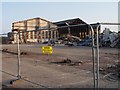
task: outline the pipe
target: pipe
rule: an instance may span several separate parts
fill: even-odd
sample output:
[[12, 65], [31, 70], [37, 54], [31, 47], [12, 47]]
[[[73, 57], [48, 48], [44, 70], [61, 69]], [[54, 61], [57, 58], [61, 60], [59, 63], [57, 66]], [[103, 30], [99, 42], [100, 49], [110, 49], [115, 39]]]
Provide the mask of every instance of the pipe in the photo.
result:
[[17, 42], [17, 48], [18, 56], [17, 54], [18, 64], [18, 75], [17, 76], [19, 80], [21, 78], [21, 74], [20, 61], [20, 52], [19, 39], [19, 33], [16, 34]]
[[100, 23], [97, 27], [96, 36], [96, 65], [97, 63], [96, 68], [96, 77], [97, 81], [96, 83], [97, 87], [96, 85], [97, 89], [98, 90], [99, 90], [99, 34], [98, 29], [99, 31]]
[[94, 86], [94, 90], [96, 89], [96, 80], [95, 67], [95, 49], [94, 36], [94, 32], [93, 28], [89, 23], [88, 26], [89, 26], [91, 30], [92, 42], [92, 50], [93, 62], [93, 74]]

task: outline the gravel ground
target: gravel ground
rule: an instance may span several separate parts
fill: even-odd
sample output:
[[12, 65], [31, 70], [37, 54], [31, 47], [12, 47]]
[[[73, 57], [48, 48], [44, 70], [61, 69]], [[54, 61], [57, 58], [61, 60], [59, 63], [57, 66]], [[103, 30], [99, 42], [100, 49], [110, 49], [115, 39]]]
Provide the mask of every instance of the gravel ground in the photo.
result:
[[[70, 88], [93, 88], [93, 84], [92, 67], [92, 51], [91, 47], [77, 47], [57, 46], [53, 46], [53, 54], [51, 55], [42, 55], [41, 46], [42, 45], [32, 45], [34, 44], [29, 45], [21, 44], [20, 47], [20, 51], [22, 52], [26, 52], [26, 55], [21, 55], [21, 76], [26, 79], [24, 80], [18, 84], [10, 85], [9, 82], [17, 77], [11, 76], [13, 75], [17, 75], [17, 55], [12, 53], [4, 52], [2, 54], [2, 66], [3, 76], [2, 75], [3, 82], [2, 80], [3, 85], [14, 88], [16, 87], [25, 88], [29, 87], [40, 88]], [[100, 68], [104, 68], [117, 63], [118, 61], [118, 50], [114, 48], [100, 48]], [[117, 88], [118, 86], [118, 81], [110, 81], [103, 78], [104, 76], [101, 72], [100, 74], [100, 87], [103, 88]], [[15, 44], [13, 44], [8, 45], [4, 45], [3, 44], [2, 49], [8, 49], [8, 51], [12, 52], [17, 53], [17, 47]], [[68, 60], [67, 59], [71, 60], [71, 63], [63, 63], [64, 60]], [[9, 75], [9, 73], [12, 74], [12, 75]]]

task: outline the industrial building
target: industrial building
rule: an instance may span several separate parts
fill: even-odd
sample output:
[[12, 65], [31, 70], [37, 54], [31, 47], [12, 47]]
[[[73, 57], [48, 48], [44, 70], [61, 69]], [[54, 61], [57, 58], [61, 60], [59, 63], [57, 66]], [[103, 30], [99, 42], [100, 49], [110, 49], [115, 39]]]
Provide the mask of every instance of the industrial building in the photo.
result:
[[[20, 43], [35, 42], [41, 43], [44, 42], [48, 42], [48, 40], [57, 40], [62, 37], [67, 37], [65, 36], [69, 35], [75, 38], [77, 37], [78, 38], [83, 39], [87, 36], [90, 36], [91, 35], [91, 31], [89, 27], [86, 22], [85, 22], [82, 20], [78, 18], [65, 20], [64, 21], [52, 22], [46, 20], [41, 18], [34, 18], [30, 19], [17, 22], [12, 23], [12, 31], [13, 33], [20, 32], [19, 37], [19, 39]], [[79, 26], [72, 27], [58, 28], [61, 27], [73, 25], [79, 25], [81, 24], [85, 24], [87, 25]], [[16, 43], [16, 36], [14, 33], [14, 43]], [[92, 25], [95, 31], [95, 25]], [[100, 28], [99, 31], [100, 33]], [[26, 32], [29, 31], [31, 32]]]
[[[59, 28], [58, 31], [60, 35], [60, 37], [63, 37], [67, 35], [68, 34], [78, 37], [82, 39], [86, 37], [85, 36], [90, 34], [90, 30], [89, 30], [87, 25], [85, 26], [81, 26], [69, 27], [63, 28]], [[59, 27], [64, 26], [76, 25], [81, 24], [88, 24], [86, 23], [80, 19], [78, 18], [74, 18], [76, 19], [71, 19], [57, 22], [53, 23], [55, 24]]]
[[[87, 23], [82, 20], [78, 18], [74, 18], [76, 19], [70, 19], [62, 21], [57, 22], [53, 23], [55, 24], [59, 27], [68, 26], [73, 25], [77, 25], [73, 27], [71, 27], [67, 28], [69, 27], [62, 28], [58, 28], [59, 36], [62, 37], [68, 34], [72, 35], [73, 36], [79, 37], [80, 39], [84, 39], [86, 36], [91, 35], [91, 31], [89, 25], [88, 27]], [[96, 34], [96, 26], [98, 25], [92, 24], [91, 25], [93, 28]], [[99, 29], [99, 34], [100, 32], [100, 27]]]
[[[54, 29], [50, 30], [50, 33], [48, 29], [49, 28], [55, 28], [56, 26], [57, 25], [53, 24], [50, 22], [44, 19], [40, 18], [34, 18], [30, 19], [17, 22], [12, 23], [12, 32], [15, 33], [20, 32], [19, 33], [19, 39], [20, 43], [35, 42], [43, 42], [48, 41], [49, 38], [53, 39], [53, 40], [57, 38], [58, 38], [58, 32], [55, 30]], [[17, 42], [16, 39], [16, 34], [14, 34], [14, 37], [13, 35], [14, 41], [12, 42], [16, 43]], [[40, 29], [45, 29], [43, 30]], [[29, 32], [26, 31], [31, 31]]]

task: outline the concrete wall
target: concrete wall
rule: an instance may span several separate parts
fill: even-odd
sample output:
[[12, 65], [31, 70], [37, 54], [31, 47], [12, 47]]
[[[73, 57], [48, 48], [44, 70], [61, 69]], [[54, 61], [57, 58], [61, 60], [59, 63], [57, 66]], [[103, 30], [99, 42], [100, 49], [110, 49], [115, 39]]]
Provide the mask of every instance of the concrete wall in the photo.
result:
[[24, 22], [16, 22], [18, 23], [13, 23], [13, 29], [19, 29], [24, 30], [25, 29], [25, 25]]

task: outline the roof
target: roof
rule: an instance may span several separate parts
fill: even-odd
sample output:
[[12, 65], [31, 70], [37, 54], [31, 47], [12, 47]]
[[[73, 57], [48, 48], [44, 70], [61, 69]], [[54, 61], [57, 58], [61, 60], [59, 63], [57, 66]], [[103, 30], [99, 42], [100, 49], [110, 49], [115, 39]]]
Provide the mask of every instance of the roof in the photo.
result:
[[53, 23], [49, 21], [39, 17], [35, 17], [37, 18], [33, 18], [20, 21], [14, 22], [12, 23], [18, 23], [26, 21], [28, 21], [36, 19], [40, 19], [47, 22], [51, 23]]
[[78, 18], [73, 18], [75, 19], [71, 19], [60, 21], [52, 23], [55, 24], [59, 26], [66, 25], [67, 22], [70, 26], [71, 25], [82, 24], [88, 24], [82, 20]]

